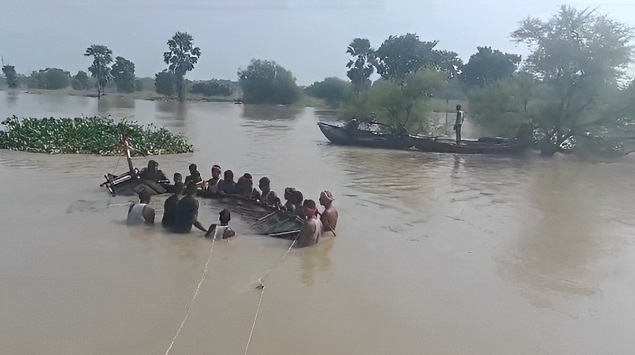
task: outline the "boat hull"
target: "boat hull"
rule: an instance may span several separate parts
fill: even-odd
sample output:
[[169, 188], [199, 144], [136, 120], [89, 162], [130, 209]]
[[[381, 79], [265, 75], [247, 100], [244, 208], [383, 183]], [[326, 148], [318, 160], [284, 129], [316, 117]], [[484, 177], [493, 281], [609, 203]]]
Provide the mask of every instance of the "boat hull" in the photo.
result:
[[372, 132], [371, 131], [357, 130], [353, 133], [348, 132], [344, 127], [324, 122], [319, 122], [318, 125], [324, 136], [331, 142], [335, 144], [342, 145], [369, 147], [388, 149], [408, 149], [413, 146], [414, 140], [411, 136]]
[[429, 152], [445, 153], [468, 154], [499, 154], [508, 155], [521, 154], [533, 145], [531, 142], [501, 141], [497, 142], [495, 140], [490, 142], [484, 141], [463, 141], [458, 145], [449, 139], [444, 141], [433, 138], [416, 138], [414, 141], [414, 147], [420, 151]]
[[144, 190], [153, 195], [163, 194], [168, 192], [165, 185], [149, 180], [140, 179], [137, 174], [133, 174], [129, 172], [125, 173], [117, 176], [110, 174], [104, 175], [106, 181], [99, 186], [101, 186], [106, 188], [112, 196], [128, 196], [137, 195], [140, 191]]

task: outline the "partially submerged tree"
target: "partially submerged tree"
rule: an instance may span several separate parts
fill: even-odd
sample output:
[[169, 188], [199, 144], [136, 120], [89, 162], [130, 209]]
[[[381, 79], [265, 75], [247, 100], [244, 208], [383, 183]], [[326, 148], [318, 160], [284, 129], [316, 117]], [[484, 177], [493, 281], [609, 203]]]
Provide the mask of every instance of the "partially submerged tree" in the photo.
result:
[[27, 79], [27, 86], [30, 88], [47, 89], [51, 90], [64, 89], [70, 85], [70, 73], [61, 69], [57, 68], [47, 68], [42, 70], [37, 71], [33, 71]]
[[2, 67], [2, 71], [6, 79], [7, 84], [9, 88], [16, 88], [17, 86], [17, 74], [15, 68], [15, 66], [7, 65], [3, 65]]
[[350, 54], [352, 58], [349, 61], [346, 66], [348, 68], [347, 75], [351, 81], [354, 93], [357, 93], [370, 87], [370, 76], [374, 73], [375, 67], [375, 52], [368, 39], [356, 38], [348, 45], [346, 53]]
[[517, 134], [522, 126], [528, 124], [534, 126], [537, 119], [536, 113], [539, 109], [540, 101], [537, 93], [539, 84], [527, 73], [513, 77], [506, 77], [482, 87], [477, 87], [469, 91], [468, 96], [470, 110], [477, 123], [490, 130], [496, 135], [507, 136], [513, 136]]
[[304, 90], [306, 94], [311, 96], [325, 100], [330, 106], [336, 106], [348, 98], [351, 92], [351, 83], [335, 77], [329, 77], [320, 82], [315, 82], [311, 85], [305, 88]]
[[134, 63], [118, 55], [115, 59], [115, 63], [112, 67], [111, 72], [115, 83], [117, 87], [117, 91], [125, 93], [131, 93], [135, 91], [135, 67]]
[[544, 106], [537, 115], [540, 127], [546, 134], [544, 154], [552, 154], [560, 149], [562, 143], [584, 130], [584, 127], [596, 123], [600, 117], [593, 113], [599, 107], [601, 95], [607, 86], [616, 85], [623, 77], [632, 57], [632, 48], [629, 43], [633, 36], [632, 29], [590, 9], [578, 10], [568, 6], [562, 6], [559, 12], [546, 22], [536, 18], [526, 18], [519, 29], [512, 33], [512, 38], [518, 43], [526, 43], [532, 51], [526, 61], [525, 70], [543, 83], [545, 88]]
[[72, 78], [71, 83], [74, 90], [87, 90], [89, 87], [89, 78], [86, 72], [82, 71], [78, 71], [76, 75]]
[[426, 116], [429, 110], [427, 104], [429, 100], [445, 83], [445, 77], [443, 73], [431, 69], [419, 71], [410, 75], [401, 84], [394, 80], [377, 80], [368, 91], [350, 100], [339, 112], [341, 117], [349, 119], [354, 116], [362, 120], [373, 120], [393, 126], [401, 125], [413, 131], [426, 131], [429, 125]]
[[179, 100], [184, 100], [185, 92], [184, 78], [187, 72], [193, 70], [201, 55], [201, 51], [199, 47], [193, 47], [193, 37], [189, 34], [185, 32], [177, 32], [167, 43], [170, 50], [163, 53], [164, 62], [169, 65], [169, 71], [174, 74], [177, 93]]
[[252, 59], [247, 68], [238, 70], [239, 82], [243, 92], [243, 101], [247, 103], [291, 104], [297, 101], [301, 96], [301, 89], [296, 85], [295, 78], [291, 72], [274, 61], [256, 59]]
[[163, 70], [155, 75], [155, 79], [154, 83], [155, 87], [155, 91], [160, 94], [170, 96], [174, 94], [175, 90], [175, 77], [173, 73], [167, 70]]
[[233, 94], [233, 89], [227, 84], [218, 80], [208, 80], [210, 81], [198, 82], [194, 83], [191, 87], [190, 92], [200, 94], [207, 97], [212, 96], [229, 96]]
[[112, 78], [109, 65], [112, 63], [112, 51], [107, 47], [103, 45], [93, 45], [87, 49], [84, 55], [93, 57], [93, 64], [87, 69], [91, 72], [91, 76], [97, 80], [98, 98], [103, 95], [105, 86]]

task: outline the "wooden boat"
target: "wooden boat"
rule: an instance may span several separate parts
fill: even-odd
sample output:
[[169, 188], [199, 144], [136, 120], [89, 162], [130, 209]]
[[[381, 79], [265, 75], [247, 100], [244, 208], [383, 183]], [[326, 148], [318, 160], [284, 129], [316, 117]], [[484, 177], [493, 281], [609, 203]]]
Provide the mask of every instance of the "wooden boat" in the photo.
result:
[[[280, 238], [293, 239], [298, 235], [304, 221], [296, 216], [290, 216], [286, 213], [277, 209], [254, 200], [235, 195], [226, 195], [220, 196], [207, 194], [204, 190], [199, 190], [197, 196], [205, 198], [213, 198], [229, 208], [234, 212], [254, 221], [251, 228], [257, 234]], [[119, 175], [108, 174], [104, 175], [106, 181], [100, 185], [108, 190], [112, 196], [121, 195], [136, 195], [143, 189], [153, 195], [164, 194], [172, 191], [174, 186], [167, 181], [157, 182], [141, 178], [138, 169], [134, 168], [131, 159], [131, 147], [124, 134], [122, 141], [122, 149], [126, 155], [129, 171]]]
[[266, 216], [262, 219], [255, 222], [251, 227], [256, 234], [265, 235], [272, 237], [287, 239], [295, 239], [298, 235], [304, 222], [299, 216], [290, 216], [282, 211], [276, 211]]
[[508, 155], [519, 154], [530, 148], [534, 143], [530, 141], [520, 141], [513, 139], [497, 137], [483, 137], [476, 140], [462, 140], [460, 145], [457, 145], [454, 140], [449, 138], [429, 137], [414, 137], [414, 145], [416, 149], [426, 152], [453, 153], [464, 154], [506, 154]]
[[318, 126], [325, 137], [331, 142], [335, 144], [342, 145], [360, 146], [369, 147], [391, 149], [408, 149], [412, 147], [414, 143], [414, 138], [407, 134], [384, 133], [367, 130], [362, 130], [358, 129], [349, 131], [343, 126], [325, 122], [318, 122]]
[[142, 179], [139, 176], [137, 168], [119, 175], [107, 174], [103, 177], [107, 180], [100, 185], [100, 187], [105, 187], [112, 196], [126, 196], [137, 195], [140, 191], [145, 190], [152, 195], [163, 194], [168, 192], [165, 185], [154, 181]]
[[291, 216], [286, 213], [271, 206], [265, 205], [257, 201], [243, 197], [234, 195], [226, 195], [222, 196], [206, 194], [204, 191], [198, 191], [197, 196], [204, 198], [211, 198], [231, 208], [231, 211], [237, 213], [253, 222], [250, 228], [255, 234], [287, 239], [294, 239], [298, 234], [304, 222], [299, 216]]

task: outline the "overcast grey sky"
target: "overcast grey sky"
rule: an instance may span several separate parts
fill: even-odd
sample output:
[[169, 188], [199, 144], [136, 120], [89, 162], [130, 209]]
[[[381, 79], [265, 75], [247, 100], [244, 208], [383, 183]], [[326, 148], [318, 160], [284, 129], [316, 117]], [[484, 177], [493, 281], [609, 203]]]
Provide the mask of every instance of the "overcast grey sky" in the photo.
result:
[[388, 36], [415, 32], [424, 40], [440, 40], [438, 48], [456, 51], [464, 61], [476, 51], [476, 46], [488, 46], [510, 52], [526, 54], [525, 48], [517, 46], [509, 40], [509, 34], [518, 27], [519, 21], [529, 15], [546, 19], [564, 3], [578, 7], [595, 7], [617, 20], [635, 27], [635, 0], [576, 0], [568, 1], [546, 0], [418, 0], [121, 0], [3, 0], [0, 28], [0, 54], [4, 56], [5, 62], [16, 66], [17, 71], [24, 74], [48, 67], [59, 67], [75, 73], [79, 70], [86, 70], [92, 60], [82, 55], [90, 44], [104, 44], [114, 51], [114, 56], [121, 56], [135, 62], [137, 76], [151, 76], [165, 68], [161, 55], [167, 48], [166, 41], [177, 31], [186, 31], [193, 35], [195, 43], [202, 51], [202, 56], [195, 70], [186, 75], [191, 79], [218, 78], [236, 80], [236, 69], [246, 66], [251, 58], [272, 59], [293, 72], [302, 86], [330, 76], [346, 78], [347, 46], [354, 37], [366, 37], [376, 49]]

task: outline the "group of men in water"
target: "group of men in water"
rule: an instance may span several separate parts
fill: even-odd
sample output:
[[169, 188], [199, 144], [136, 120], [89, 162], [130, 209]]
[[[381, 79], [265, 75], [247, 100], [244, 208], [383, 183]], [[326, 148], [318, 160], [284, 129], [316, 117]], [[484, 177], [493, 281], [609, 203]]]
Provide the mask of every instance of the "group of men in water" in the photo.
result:
[[[144, 180], [165, 184], [173, 194], [164, 201], [163, 227], [174, 233], [189, 233], [194, 227], [206, 233], [206, 237], [225, 239], [234, 236], [235, 232], [227, 225], [232, 217], [228, 209], [222, 210], [219, 215], [219, 224], [212, 224], [207, 230], [198, 220], [199, 203], [194, 196], [198, 195], [207, 197], [224, 196], [238, 196], [284, 212], [290, 217], [299, 216], [304, 222], [297, 239], [297, 246], [302, 247], [316, 244], [323, 232], [332, 232], [334, 236], [339, 213], [333, 205], [333, 194], [327, 190], [322, 191], [318, 201], [325, 209], [320, 213], [314, 200], [304, 198], [303, 194], [294, 188], [287, 187], [284, 192], [285, 203], [283, 204], [275, 192], [271, 190], [269, 177], [262, 177], [258, 182], [258, 188], [253, 187], [253, 176], [246, 172], [235, 182], [232, 170], [226, 170], [221, 180], [221, 167], [215, 164], [211, 170], [211, 178], [204, 181], [195, 163], [189, 165], [189, 174], [184, 181], [180, 173], [174, 173], [174, 184], [168, 185], [169, 181], [163, 172], [159, 170], [157, 161], [150, 160], [147, 167], [139, 172], [139, 177]], [[139, 202], [129, 207], [127, 225], [154, 224], [155, 212], [149, 205], [151, 194], [143, 189], [139, 194]]]

